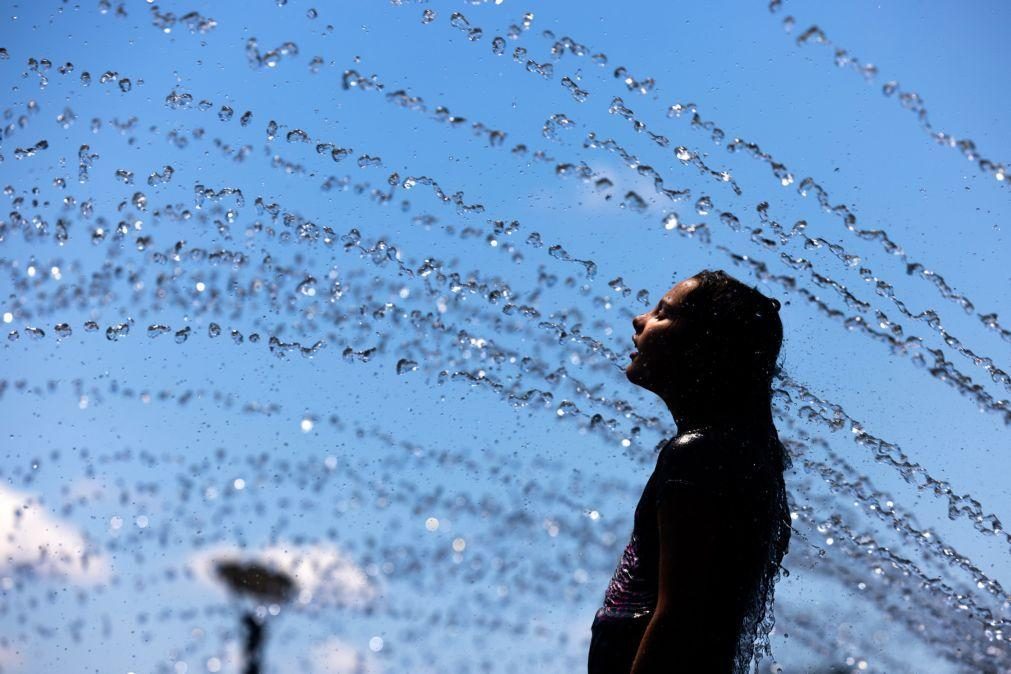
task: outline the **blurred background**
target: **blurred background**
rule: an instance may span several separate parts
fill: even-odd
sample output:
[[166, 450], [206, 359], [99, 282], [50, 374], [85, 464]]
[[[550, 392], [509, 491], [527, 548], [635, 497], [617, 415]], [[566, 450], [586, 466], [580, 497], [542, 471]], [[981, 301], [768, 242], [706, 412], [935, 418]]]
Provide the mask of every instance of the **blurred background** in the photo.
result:
[[585, 669], [590, 624], [631, 531], [633, 510], [673, 424], [661, 401], [625, 381], [634, 315], [649, 309], [672, 284], [705, 268], [721, 268], [781, 302], [785, 336], [775, 402], [777, 427], [793, 461], [787, 476], [794, 530], [760, 672], [1011, 672], [1008, 647], [1009, 503], [1009, 203], [1006, 44], [1011, 8], [997, 3], [574, 3], [259, 0], [243, 3], [40, 0], [5, 4], [0, 32], [1, 110], [0, 312], [5, 333], [0, 381], [0, 672], [240, 673], [252, 649], [267, 672], [573, 672]]

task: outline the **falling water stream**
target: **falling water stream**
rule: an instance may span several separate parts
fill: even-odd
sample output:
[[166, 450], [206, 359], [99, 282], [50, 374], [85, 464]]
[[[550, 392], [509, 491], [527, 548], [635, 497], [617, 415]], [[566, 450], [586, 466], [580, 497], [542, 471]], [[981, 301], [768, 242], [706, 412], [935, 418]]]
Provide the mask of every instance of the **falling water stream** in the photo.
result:
[[[4, 326], [0, 405], [6, 422], [0, 462], [0, 672], [242, 672], [240, 615], [269, 623], [265, 672], [545, 672], [581, 671], [590, 623], [631, 530], [631, 513], [665, 439], [676, 431], [663, 405], [625, 381], [633, 318], [675, 282], [704, 268], [722, 268], [783, 303], [783, 374], [775, 382], [776, 426], [793, 460], [786, 476], [795, 533], [779, 579], [774, 619], [764, 625], [755, 671], [1011, 672], [1006, 125], [965, 109], [960, 97], [924, 99], [949, 83], [941, 69], [896, 56], [927, 47], [899, 31], [887, 39], [853, 32], [874, 8], [795, 8], [791, 2], [742, 7], [541, 8], [511, 2], [410, 2], [407, 0], [350, 8], [301, 0], [257, 0], [255, 3], [23, 2], [6, 8], [0, 33], [0, 318]], [[293, 579], [295, 591], [283, 602], [230, 593], [213, 570], [223, 560], [264, 565]], [[869, 57], [879, 49], [882, 74], [925, 81], [918, 93], [890, 78], [884, 82]], [[981, 98], [972, 103], [995, 114], [1007, 105]]]

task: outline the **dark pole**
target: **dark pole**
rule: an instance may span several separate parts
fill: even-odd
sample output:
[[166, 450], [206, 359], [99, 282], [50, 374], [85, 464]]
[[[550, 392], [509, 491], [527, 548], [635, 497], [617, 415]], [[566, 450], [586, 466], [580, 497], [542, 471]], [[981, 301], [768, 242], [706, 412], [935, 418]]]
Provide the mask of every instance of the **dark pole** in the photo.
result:
[[[268, 602], [280, 604], [288, 602], [296, 589], [293, 579], [282, 571], [277, 571], [257, 562], [243, 562], [239, 560], [219, 560], [215, 566], [217, 575], [229, 590], [239, 597], [251, 598], [258, 602]], [[242, 613], [241, 626], [244, 636], [244, 650], [245, 660], [243, 674], [261, 674], [267, 626], [264, 620], [260, 620], [253, 611], [247, 610]]]
[[245, 612], [242, 617], [241, 622], [245, 632], [245, 667], [242, 674], [261, 674], [262, 657], [266, 626], [258, 620], [253, 612]]

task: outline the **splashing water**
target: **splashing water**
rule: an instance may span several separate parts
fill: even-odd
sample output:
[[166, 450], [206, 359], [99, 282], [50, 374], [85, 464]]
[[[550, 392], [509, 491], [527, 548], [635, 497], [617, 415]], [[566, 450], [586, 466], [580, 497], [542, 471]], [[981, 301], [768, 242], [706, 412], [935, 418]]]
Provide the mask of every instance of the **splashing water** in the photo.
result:
[[[498, 2], [427, 8], [406, 0], [358, 7], [353, 16], [281, 1], [247, 9], [199, 3], [172, 11], [105, 1], [73, 8], [42, 2], [20, 8], [14, 24], [33, 40], [11, 39], [0, 51], [5, 215], [0, 220], [5, 362], [0, 397], [8, 424], [2, 469], [0, 663], [29, 671], [237, 671], [235, 617], [245, 608], [272, 627], [266, 658], [277, 671], [575, 671], [585, 666], [589, 624], [630, 533], [632, 511], [662, 443], [676, 431], [659, 402], [624, 380], [633, 318], [676, 281], [719, 265], [783, 303], [785, 342], [774, 402], [778, 430], [794, 461], [787, 477], [794, 534], [775, 599], [759, 630], [756, 671], [805, 671], [816, 664], [856, 671], [1011, 672], [1008, 513], [1004, 486], [1011, 415], [1006, 294], [996, 269], [1007, 263], [1000, 224], [1007, 213], [1003, 165], [933, 126], [899, 66], [866, 103], [813, 55], [830, 47], [836, 65], [876, 82], [877, 68], [838, 46], [834, 29], [860, 10], [819, 8], [819, 25], [797, 24], [779, 0], [767, 6], [791, 33], [755, 29], [768, 15], [762, 4], [734, 19], [705, 8], [606, 9], [609, 31], [575, 13], [522, 12]], [[992, 103], [938, 72], [930, 116], [980, 125], [960, 130], [994, 149], [1008, 138], [1003, 125], [961, 108], [1000, 109], [1002, 90]], [[212, 573], [221, 560], [252, 560], [295, 580], [291, 601], [234, 599]], [[974, 170], [954, 173], [909, 124], [907, 109], [939, 145], [959, 149]], [[889, 41], [965, 61], [946, 34], [930, 40], [899, 31]], [[652, 40], [669, 47], [674, 20], [687, 21], [670, 53], [629, 47]], [[754, 45], [761, 65], [737, 63], [735, 44]], [[901, 103], [894, 120], [879, 109], [881, 95]], [[794, 55], [813, 51], [803, 79]]]

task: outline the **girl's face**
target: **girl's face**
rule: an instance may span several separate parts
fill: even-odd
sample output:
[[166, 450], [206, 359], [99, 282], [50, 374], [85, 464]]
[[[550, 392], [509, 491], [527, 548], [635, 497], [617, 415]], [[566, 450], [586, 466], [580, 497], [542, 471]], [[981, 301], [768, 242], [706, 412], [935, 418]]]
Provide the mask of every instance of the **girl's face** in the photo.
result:
[[669, 386], [678, 379], [678, 356], [684, 354], [688, 317], [684, 314], [686, 297], [699, 285], [699, 281], [693, 277], [679, 282], [664, 295], [653, 309], [634, 318], [632, 322], [635, 332], [633, 339], [635, 350], [631, 355], [631, 362], [626, 369], [626, 376], [632, 383], [662, 395]]

